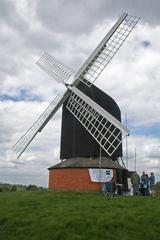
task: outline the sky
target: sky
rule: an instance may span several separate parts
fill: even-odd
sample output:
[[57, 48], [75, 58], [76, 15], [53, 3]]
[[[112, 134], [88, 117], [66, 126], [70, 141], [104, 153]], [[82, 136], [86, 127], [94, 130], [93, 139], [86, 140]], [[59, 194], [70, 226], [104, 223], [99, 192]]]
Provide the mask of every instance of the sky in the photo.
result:
[[[140, 21], [127, 40], [94, 84], [111, 96], [121, 108], [122, 122], [127, 125], [130, 130], [130, 135], [127, 140], [128, 144], [128, 169], [135, 170], [135, 151], [136, 153], [136, 169], [140, 175], [143, 170], [149, 173], [153, 171], [156, 176], [156, 181], [160, 180], [160, 110], [159, 106], [160, 98], [160, 18], [159, 12], [160, 6], [160, 1], [156, 0], [121, 0], [117, 1], [113, 0], [53, 0], [0, 0], [0, 182], [23, 184], [34, 184], [47, 187], [48, 183], [48, 168], [59, 162], [61, 125], [61, 108], [55, 115], [45, 128], [34, 140], [19, 160], [14, 160], [6, 157], [6, 153], [44, 110], [59, 92], [63, 95], [64, 87], [38, 68], [35, 63], [45, 51], [57, 58], [74, 70], [77, 71], [113, 25], [124, 12], [140, 17]], [[125, 140], [124, 142], [124, 162], [126, 162]]]

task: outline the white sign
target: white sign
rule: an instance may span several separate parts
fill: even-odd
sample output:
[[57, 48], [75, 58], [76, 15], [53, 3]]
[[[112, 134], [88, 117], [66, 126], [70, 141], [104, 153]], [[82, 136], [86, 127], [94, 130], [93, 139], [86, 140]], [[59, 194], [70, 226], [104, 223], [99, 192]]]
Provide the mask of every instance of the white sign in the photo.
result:
[[90, 177], [92, 182], [106, 182], [111, 180], [113, 176], [113, 169], [98, 169], [90, 168], [89, 171]]

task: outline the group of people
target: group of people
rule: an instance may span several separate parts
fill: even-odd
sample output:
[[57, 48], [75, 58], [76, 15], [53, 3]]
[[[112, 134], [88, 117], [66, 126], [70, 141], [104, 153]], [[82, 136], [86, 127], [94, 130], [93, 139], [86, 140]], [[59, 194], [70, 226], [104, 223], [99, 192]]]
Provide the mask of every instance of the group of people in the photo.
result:
[[140, 194], [144, 196], [148, 196], [150, 195], [154, 196], [155, 194], [154, 185], [155, 187], [155, 177], [153, 172], [150, 173], [150, 177], [147, 173], [143, 172], [142, 173], [141, 177], [135, 172], [134, 172], [131, 177], [131, 181], [133, 188], [133, 195], [138, 195]]

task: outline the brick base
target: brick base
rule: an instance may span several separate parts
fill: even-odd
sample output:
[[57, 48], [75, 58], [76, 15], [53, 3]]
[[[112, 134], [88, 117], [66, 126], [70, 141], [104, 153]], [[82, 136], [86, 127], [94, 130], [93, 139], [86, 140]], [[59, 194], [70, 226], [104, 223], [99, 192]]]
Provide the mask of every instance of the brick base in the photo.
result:
[[[53, 169], [49, 170], [49, 189], [51, 189], [57, 191], [62, 191], [60, 190], [67, 191], [101, 191], [102, 189], [102, 183], [91, 182], [91, 181], [88, 168], [62, 168], [60, 169]], [[113, 170], [113, 175], [116, 176], [116, 170]]]

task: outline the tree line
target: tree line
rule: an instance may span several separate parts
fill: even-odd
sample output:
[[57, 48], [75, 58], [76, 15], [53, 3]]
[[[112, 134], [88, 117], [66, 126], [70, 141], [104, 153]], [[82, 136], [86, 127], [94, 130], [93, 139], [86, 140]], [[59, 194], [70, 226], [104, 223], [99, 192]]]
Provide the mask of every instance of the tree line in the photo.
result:
[[43, 187], [31, 184], [29, 185], [14, 184], [4, 183], [0, 183], [0, 192], [8, 192], [23, 191], [35, 191], [46, 190], [46, 188], [43, 188]]

